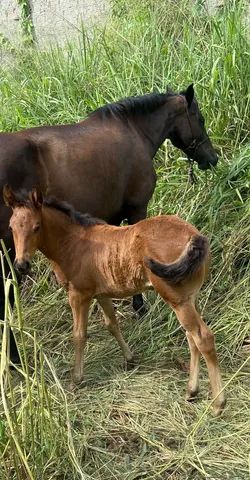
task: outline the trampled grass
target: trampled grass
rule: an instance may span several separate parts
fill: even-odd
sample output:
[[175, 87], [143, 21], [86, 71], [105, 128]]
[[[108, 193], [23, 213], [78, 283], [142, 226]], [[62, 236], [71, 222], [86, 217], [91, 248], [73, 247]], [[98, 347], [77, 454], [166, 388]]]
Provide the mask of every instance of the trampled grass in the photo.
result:
[[[210, 238], [213, 256], [211, 275], [200, 296], [200, 309], [215, 333], [228, 402], [222, 418], [214, 419], [211, 414], [207, 372], [203, 364], [201, 372], [201, 389], [197, 402], [190, 404], [184, 400], [189, 357], [186, 341], [174, 315], [153, 293], [147, 294], [148, 313], [139, 320], [131, 309], [130, 302], [117, 302], [117, 312], [126, 338], [138, 357], [138, 365], [133, 371], [124, 371], [121, 354], [115, 342], [102, 325], [101, 313], [93, 306], [89, 328], [89, 337], [86, 353], [86, 385], [72, 393], [68, 389], [73, 353], [71, 341], [72, 319], [65, 293], [57, 287], [44, 260], [38, 255], [32, 277], [25, 280], [20, 297], [17, 292], [15, 313], [8, 312], [6, 318], [14, 324], [23, 364], [17, 372], [9, 370], [7, 360], [2, 351], [0, 370], [1, 399], [0, 404], [0, 478], [4, 480], [48, 479], [139, 480], [146, 479], [201, 480], [246, 480], [250, 474], [250, 345], [249, 289], [250, 269], [250, 208], [249, 81], [250, 75], [249, 48], [244, 31], [243, 2], [232, 2], [217, 16], [208, 18], [203, 9], [191, 7], [191, 2], [139, 2], [116, 0], [113, 17], [105, 31], [94, 32], [91, 40], [83, 33], [78, 45], [69, 45], [63, 50], [58, 47], [45, 52], [28, 51], [17, 52], [12, 64], [2, 69], [0, 75], [1, 130], [10, 131], [35, 125], [77, 121], [102, 104], [133, 94], [139, 94], [158, 89], [162, 91], [169, 85], [178, 91], [193, 81], [214, 143], [221, 152], [220, 161], [215, 171], [207, 173], [197, 172], [198, 184], [190, 186], [187, 180], [187, 169], [181, 153], [168, 143], [160, 149], [155, 160], [158, 178], [156, 190], [149, 209], [149, 215], [173, 212], [196, 224]], [[3, 344], [9, 339], [7, 327], [3, 336]]]

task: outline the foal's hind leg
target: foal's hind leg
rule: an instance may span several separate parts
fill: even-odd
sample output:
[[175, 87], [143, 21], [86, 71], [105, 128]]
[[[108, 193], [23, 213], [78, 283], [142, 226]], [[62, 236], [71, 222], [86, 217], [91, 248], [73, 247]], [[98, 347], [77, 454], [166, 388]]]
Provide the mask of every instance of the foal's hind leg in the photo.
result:
[[191, 358], [190, 359], [190, 368], [189, 379], [186, 397], [186, 400], [191, 401], [197, 396], [199, 389], [199, 376], [200, 356], [200, 352], [195, 343], [190, 332], [186, 331], [186, 335], [189, 346]]
[[97, 298], [98, 301], [102, 308], [104, 312], [104, 318], [105, 324], [110, 332], [116, 339], [122, 351], [124, 357], [127, 362], [131, 362], [133, 358], [133, 355], [129, 347], [126, 342], [125, 342], [116, 319], [115, 312], [113, 305], [112, 300], [108, 298]]
[[221, 375], [218, 363], [214, 340], [214, 336], [212, 332], [201, 318], [191, 301], [171, 308], [173, 308], [181, 324], [185, 329], [188, 335], [189, 341], [191, 345], [191, 366], [193, 370], [190, 374], [191, 388], [195, 387], [198, 379], [198, 361], [197, 352], [194, 346], [198, 349], [204, 358], [208, 369], [212, 393], [212, 397], [215, 399], [213, 404], [214, 414], [219, 416], [225, 405], [225, 401], [224, 392], [221, 392], [222, 388], [222, 384]]

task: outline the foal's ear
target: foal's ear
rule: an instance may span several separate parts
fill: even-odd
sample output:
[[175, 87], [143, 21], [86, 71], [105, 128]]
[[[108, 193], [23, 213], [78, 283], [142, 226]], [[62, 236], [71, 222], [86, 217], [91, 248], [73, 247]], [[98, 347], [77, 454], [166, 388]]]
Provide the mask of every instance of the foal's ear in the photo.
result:
[[193, 84], [189, 85], [189, 86], [185, 92], [185, 97], [187, 101], [188, 107], [188, 108], [190, 107], [194, 97], [194, 91]]
[[36, 209], [40, 209], [42, 207], [43, 201], [43, 197], [42, 193], [39, 189], [35, 188], [34, 188], [29, 195], [31, 201]]
[[11, 188], [7, 183], [3, 188], [3, 197], [5, 205], [9, 207], [14, 208], [15, 204], [16, 204], [16, 200], [15, 195]]

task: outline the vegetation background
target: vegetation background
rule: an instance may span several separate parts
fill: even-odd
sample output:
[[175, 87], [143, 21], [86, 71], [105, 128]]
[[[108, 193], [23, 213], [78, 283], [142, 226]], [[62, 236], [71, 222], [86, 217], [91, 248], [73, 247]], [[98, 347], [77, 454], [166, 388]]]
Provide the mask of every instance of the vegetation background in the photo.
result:
[[[201, 479], [228, 480], [246, 480], [250, 474], [250, 375], [249, 362], [250, 312], [249, 297], [250, 261], [249, 243], [250, 229], [250, 206], [249, 195], [250, 177], [249, 104], [250, 53], [245, 24], [244, 1], [231, 0], [213, 17], [208, 16], [201, 2], [164, 0], [114, 0], [112, 18], [104, 30], [95, 29], [90, 36], [83, 30], [78, 43], [62, 48], [56, 46], [46, 51], [37, 51], [34, 46], [12, 50], [10, 60], [0, 71], [0, 131], [11, 131], [38, 125], [78, 121], [100, 105], [128, 96], [154, 91], [165, 91], [169, 85], [177, 92], [193, 82], [212, 140], [221, 153], [216, 171], [206, 173], [197, 171], [198, 183], [192, 186], [188, 185], [187, 166], [181, 152], [175, 149], [168, 143], [160, 149], [155, 160], [158, 178], [156, 190], [148, 214], [177, 213], [200, 228], [210, 238], [213, 256], [211, 275], [200, 296], [200, 308], [215, 334], [228, 400], [226, 410], [221, 418], [215, 420], [211, 415], [207, 373], [203, 366], [201, 373], [201, 392], [196, 403], [188, 404], [184, 399], [189, 355], [185, 338], [174, 316], [154, 294], [147, 295], [148, 313], [141, 319], [137, 318], [128, 302], [117, 303], [117, 312], [126, 338], [138, 357], [138, 368], [129, 372], [123, 371], [121, 354], [115, 342], [101, 325], [101, 313], [93, 307], [89, 328], [89, 339], [86, 354], [86, 385], [74, 393], [67, 392], [73, 353], [71, 341], [72, 320], [65, 293], [54, 282], [44, 259], [38, 256], [32, 277], [26, 280], [20, 296], [17, 289], [14, 315], [8, 310], [5, 318], [13, 324], [22, 357], [22, 367], [16, 372], [9, 370], [6, 356], [2, 350], [0, 369], [0, 476], [1, 480], [52, 479], [134, 480], [151, 479], [196, 480]], [[8, 330], [4, 328], [3, 346], [8, 339]], [[6, 295], [11, 284], [6, 281]]]

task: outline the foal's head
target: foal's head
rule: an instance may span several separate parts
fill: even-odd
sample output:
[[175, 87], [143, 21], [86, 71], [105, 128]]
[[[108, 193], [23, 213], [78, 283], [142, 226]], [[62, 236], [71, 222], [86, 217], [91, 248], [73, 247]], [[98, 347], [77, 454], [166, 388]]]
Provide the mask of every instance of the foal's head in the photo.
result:
[[179, 114], [175, 116], [172, 129], [170, 133], [169, 137], [174, 146], [181, 149], [188, 157], [196, 161], [200, 169], [205, 170], [216, 165], [218, 161], [218, 157], [206, 132], [204, 119], [201, 113], [197, 102], [194, 97], [194, 92], [193, 85], [190, 85], [187, 90], [174, 97], [174, 101], [179, 103]]
[[41, 236], [41, 209], [43, 201], [42, 194], [35, 189], [31, 191], [28, 195], [16, 194], [13, 192], [9, 186], [5, 185], [3, 191], [4, 200], [6, 205], [12, 208], [13, 212], [9, 224], [13, 234], [16, 255], [15, 260], [15, 267], [20, 274], [27, 274], [31, 266], [31, 259], [38, 247]]

